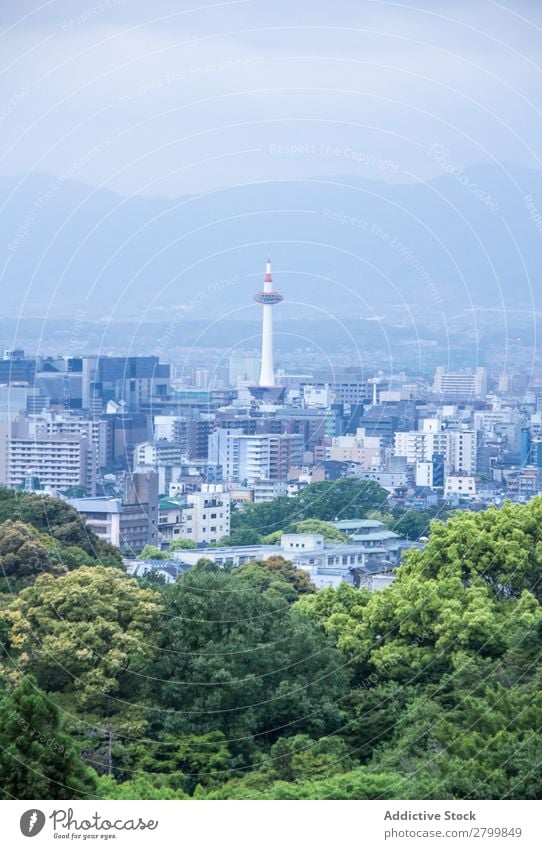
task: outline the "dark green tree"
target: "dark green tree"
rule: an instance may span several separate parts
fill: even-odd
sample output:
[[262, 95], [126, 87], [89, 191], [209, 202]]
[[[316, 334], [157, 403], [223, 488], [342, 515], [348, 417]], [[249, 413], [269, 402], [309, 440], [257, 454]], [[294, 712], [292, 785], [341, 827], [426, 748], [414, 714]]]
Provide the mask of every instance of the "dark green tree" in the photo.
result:
[[[328, 481], [312, 484], [301, 491], [296, 497], [292, 512], [296, 519], [318, 519], [326, 521], [332, 521], [336, 519], [355, 519], [364, 518], [368, 511], [385, 508], [388, 496], [387, 492], [375, 482], [356, 478], [343, 478], [336, 481]], [[298, 510], [302, 515], [296, 516]]]
[[43, 494], [27, 493], [0, 487], [0, 522], [10, 519], [29, 524], [52, 539], [65, 546], [75, 546], [84, 551], [95, 560], [101, 561], [103, 565], [122, 564], [122, 556], [119, 549], [100, 539], [77, 511], [64, 501]]
[[239, 570], [229, 573], [191, 569], [163, 591], [165, 610], [162, 632], [162, 650], [154, 666], [153, 675], [157, 681], [154, 701], [162, 706], [154, 722], [165, 731], [178, 734], [205, 734], [214, 730], [224, 731], [236, 752], [245, 755], [253, 750], [253, 740], [264, 746], [284, 735], [302, 732], [318, 735], [334, 729], [340, 722], [340, 713], [336, 702], [345, 688], [341, 657], [330, 645], [323, 632], [301, 613], [293, 612], [288, 602], [291, 585], [274, 579], [267, 587], [254, 586], [254, 574]]
[[95, 774], [85, 766], [70, 736], [62, 730], [59, 711], [52, 699], [41, 692], [32, 676], [21, 680], [11, 692], [4, 692], [0, 700], [0, 711], [2, 718], [0, 729], [0, 794], [5, 799], [73, 799], [86, 798], [95, 794]]
[[255, 585], [261, 589], [267, 589], [273, 584], [280, 591], [289, 587], [290, 591], [287, 595], [288, 600], [293, 602], [303, 595], [316, 593], [316, 589], [307, 572], [301, 569], [294, 567], [292, 563], [281, 556], [277, 555], [264, 560], [252, 561], [243, 565], [236, 570], [237, 575], [242, 576], [245, 580], [252, 575]]

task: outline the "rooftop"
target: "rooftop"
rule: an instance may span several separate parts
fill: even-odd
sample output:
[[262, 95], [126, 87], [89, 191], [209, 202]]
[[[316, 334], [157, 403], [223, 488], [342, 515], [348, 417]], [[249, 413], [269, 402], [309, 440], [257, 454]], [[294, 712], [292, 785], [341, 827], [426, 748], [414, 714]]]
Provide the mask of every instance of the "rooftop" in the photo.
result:
[[121, 499], [104, 496], [99, 497], [87, 497], [72, 499], [66, 501], [80, 513], [122, 513], [122, 504]]
[[385, 527], [384, 523], [376, 520], [366, 519], [356, 519], [354, 520], [340, 520], [331, 522], [332, 525], [340, 530], [370, 529], [383, 528]]

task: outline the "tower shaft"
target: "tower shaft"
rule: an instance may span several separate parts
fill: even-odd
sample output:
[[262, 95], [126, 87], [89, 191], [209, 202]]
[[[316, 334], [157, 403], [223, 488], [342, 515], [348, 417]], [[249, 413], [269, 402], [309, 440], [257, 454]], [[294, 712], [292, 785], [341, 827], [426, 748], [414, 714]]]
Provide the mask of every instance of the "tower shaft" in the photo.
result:
[[263, 305], [262, 328], [261, 367], [259, 382], [259, 386], [275, 386], [273, 358], [273, 326], [272, 305]]
[[254, 296], [255, 301], [262, 304], [262, 337], [261, 360], [261, 368], [259, 382], [259, 386], [264, 387], [275, 387], [275, 383], [273, 359], [273, 322], [272, 309], [274, 304], [279, 303], [283, 299], [281, 295], [273, 289], [271, 270], [271, 262], [267, 259], [263, 290]]

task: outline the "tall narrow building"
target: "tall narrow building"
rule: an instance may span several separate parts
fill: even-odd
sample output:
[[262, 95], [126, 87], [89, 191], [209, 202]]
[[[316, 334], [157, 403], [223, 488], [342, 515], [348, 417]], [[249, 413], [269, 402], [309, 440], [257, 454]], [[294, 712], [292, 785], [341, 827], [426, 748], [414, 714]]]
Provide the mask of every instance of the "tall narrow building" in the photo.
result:
[[259, 382], [260, 387], [275, 387], [273, 356], [273, 326], [272, 309], [273, 305], [283, 300], [282, 295], [273, 290], [271, 270], [271, 262], [268, 258], [266, 265], [266, 270], [263, 290], [254, 295], [254, 300], [263, 305], [262, 328], [262, 345], [261, 368]]

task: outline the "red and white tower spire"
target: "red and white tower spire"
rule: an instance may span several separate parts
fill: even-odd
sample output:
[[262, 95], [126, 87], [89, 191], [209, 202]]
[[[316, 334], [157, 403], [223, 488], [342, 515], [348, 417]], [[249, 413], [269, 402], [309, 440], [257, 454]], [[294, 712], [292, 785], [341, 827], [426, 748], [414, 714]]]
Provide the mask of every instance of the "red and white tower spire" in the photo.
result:
[[259, 386], [264, 387], [275, 387], [273, 359], [273, 340], [272, 309], [273, 305], [283, 300], [282, 295], [273, 290], [272, 276], [271, 271], [271, 260], [267, 259], [263, 290], [254, 295], [254, 300], [263, 305], [262, 326], [262, 345], [261, 368], [259, 382]]

